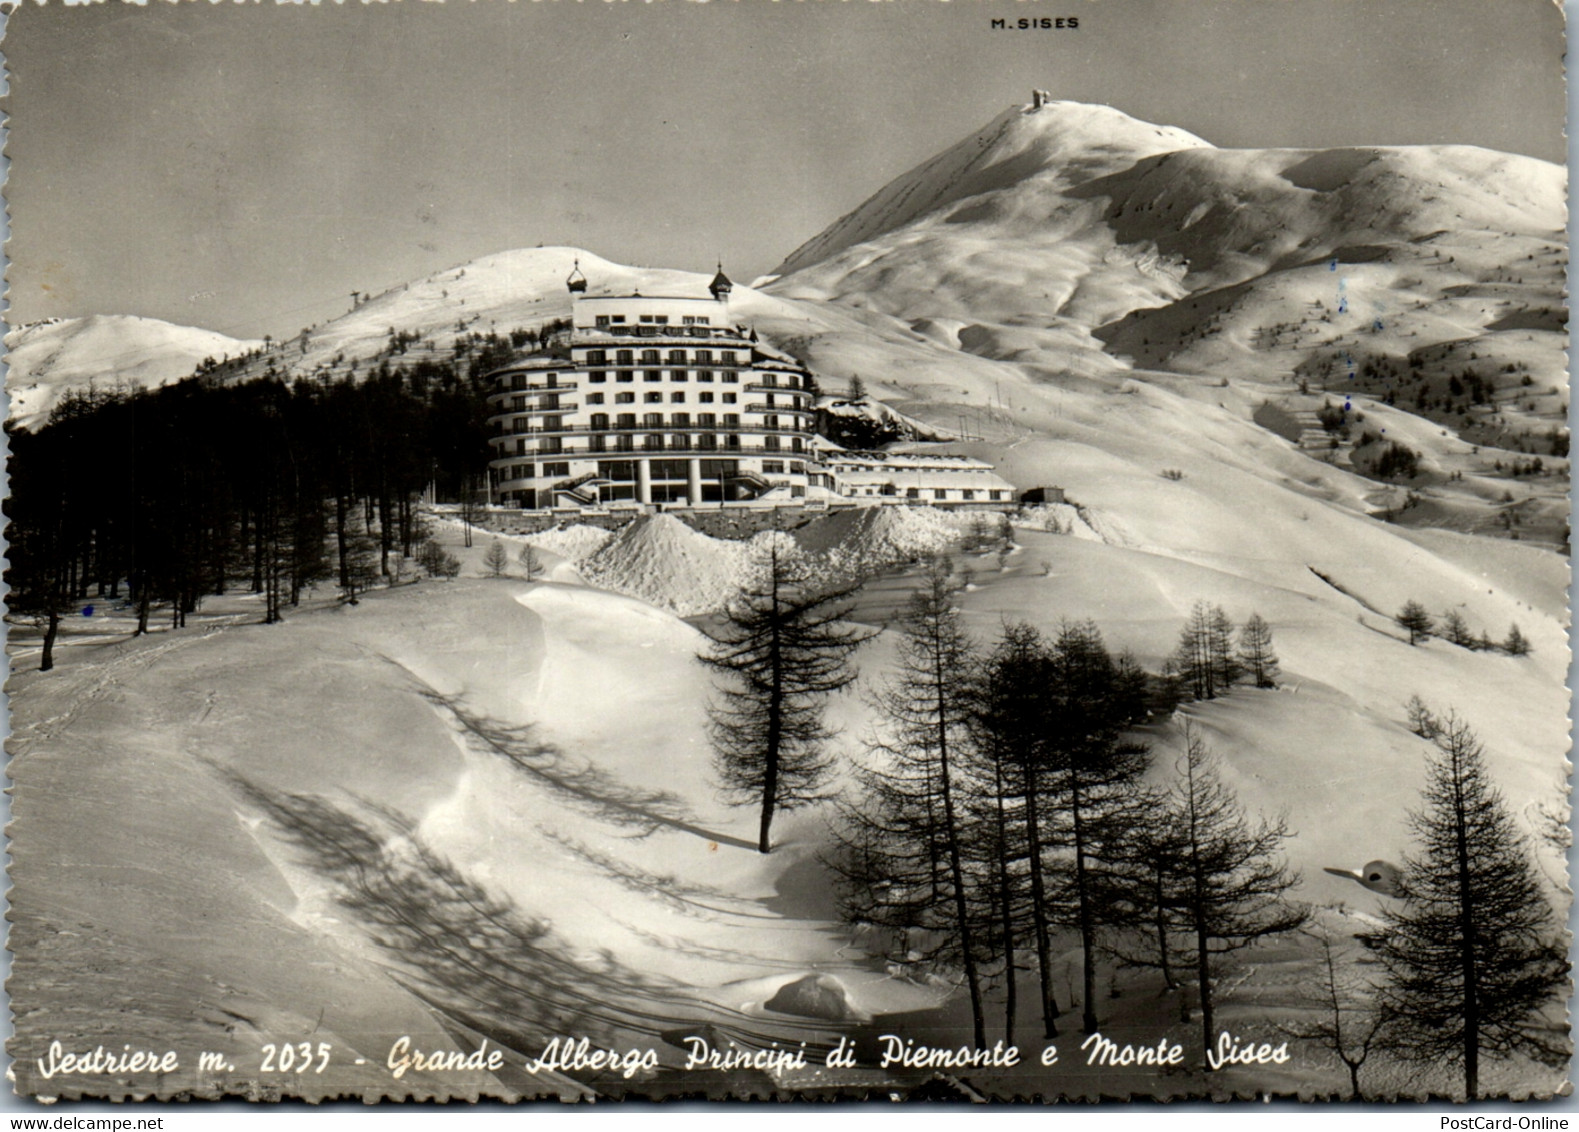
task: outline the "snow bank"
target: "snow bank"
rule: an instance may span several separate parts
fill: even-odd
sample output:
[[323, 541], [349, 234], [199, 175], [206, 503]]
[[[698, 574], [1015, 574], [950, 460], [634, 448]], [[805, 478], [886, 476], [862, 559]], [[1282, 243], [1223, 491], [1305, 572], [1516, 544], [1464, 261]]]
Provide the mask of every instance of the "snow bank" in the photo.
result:
[[830, 574], [855, 577], [877, 571], [894, 564], [922, 558], [948, 550], [957, 543], [971, 516], [959, 516], [923, 507], [883, 506], [857, 508], [820, 518], [795, 531], [795, 538], [803, 553], [823, 559]]
[[738, 589], [738, 581], [749, 568], [750, 544], [712, 538], [697, 531], [673, 516], [661, 514], [640, 518], [623, 529], [581, 565], [581, 572], [590, 584], [634, 597], [686, 617], [721, 608]]
[[554, 553], [569, 561], [578, 565], [598, 552], [614, 538], [614, 532], [585, 524], [573, 524], [563, 527], [546, 530], [526, 537], [524, 541], [540, 549]]

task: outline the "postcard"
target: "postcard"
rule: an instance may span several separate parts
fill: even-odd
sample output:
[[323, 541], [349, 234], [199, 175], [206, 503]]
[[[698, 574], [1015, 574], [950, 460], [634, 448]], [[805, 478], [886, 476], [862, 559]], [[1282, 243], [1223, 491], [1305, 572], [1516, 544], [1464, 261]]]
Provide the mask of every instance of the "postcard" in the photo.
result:
[[11, 1088], [26, 1100], [828, 1099], [1018, 1101], [1551, 1099], [1569, 1093], [1569, 415], [1564, 14], [1551, 2], [1034, 0], [141, 4], [8, 7], [7, 646], [9, 669]]

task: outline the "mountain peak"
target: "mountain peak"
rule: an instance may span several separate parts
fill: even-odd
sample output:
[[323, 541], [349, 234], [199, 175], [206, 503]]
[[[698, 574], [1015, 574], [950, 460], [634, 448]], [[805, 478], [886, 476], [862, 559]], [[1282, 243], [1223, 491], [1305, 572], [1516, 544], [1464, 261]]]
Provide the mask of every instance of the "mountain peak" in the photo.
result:
[[773, 273], [783, 275], [832, 257], [847, 248], [909, 224], [948, 205], [1030, 179], [1046, 179], [1059, 187], [1068, 187], [1130, 167], [1145, 157], [1190, 148], [1211, 148], [1209, 143], [1179, 128], [1147, 123], [1106, 105], [1054, 100], [1038, 90], [1029, 104], [1012, 105], [976, 133], [897, 178], [846, 216], [792, 253]]

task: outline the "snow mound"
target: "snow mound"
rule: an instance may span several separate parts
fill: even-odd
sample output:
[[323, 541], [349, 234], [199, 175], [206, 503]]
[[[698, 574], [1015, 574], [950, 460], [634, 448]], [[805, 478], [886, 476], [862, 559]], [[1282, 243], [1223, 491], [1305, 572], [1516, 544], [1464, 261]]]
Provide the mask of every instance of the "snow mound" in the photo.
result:
[[538, 548], [556, 554], [569, 561], [578, 565], [594, 555], [613, 539], [615, 533], [606, 529], [578, 523], [551, 529], [526, 537], [525, 541]]
[[915, 560], [946, 551], [959, 540], [964, 522], [968, 519], [922, 507], [879, 506], [857, 508], [817, 519], [796, 531], [794, 536], [803, 553], [821, 557], [833, 575], [857, 576], [871, 573], [897, 563]]
[[590, 584], [634, 597], [686, 617], [721, 608], [737, 591], [740, 578], [750, 569], [751, 544], [711, 538], [672, 516], [660, 514], [641, 518], [629, 524], [582, 564], [581, 572]]

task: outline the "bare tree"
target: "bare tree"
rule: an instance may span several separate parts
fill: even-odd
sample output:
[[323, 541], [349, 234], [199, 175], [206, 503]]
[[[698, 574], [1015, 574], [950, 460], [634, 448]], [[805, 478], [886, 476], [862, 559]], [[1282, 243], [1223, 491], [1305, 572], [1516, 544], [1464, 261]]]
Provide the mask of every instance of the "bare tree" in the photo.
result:
[[1192, 938], [1205, 1048], [1212, 1049], [1216, 1043], [1214, 965], [1220, 957], [1250, 946], [1270, 936], [1294, 930], [1306, 923], [1307, 910], [1290, 904], [1286, 896], [1300, 881], [1279, 857], [1281, 844], [1289, 835], [1284, 819], [1249, 821], [1233, 791], [1224, 784], [1205, 745], [1186, 724], [1186, 748], [1177, 765], [1177, 777], [1169, 792], [1164, 820], [1172, 824], [1179, 852], [1176, 886], [1166, 896], [1175, 928]]
[[852, 588], [828, 591], [813, 586], [810, 571], [772, 548], [763, 577], [746, 588], [726, 607], [724, 627], [698, 659], [726, 679], [710, 709], [710, 735], [724, 792], [737, 804], [760, 806], [759, 852], [769, 853], [771, 823], [776, 812], [802, 807], [824, 798], [832, 767], [824, 744], [833, 734], [823, 724], [824, 701], [856, 677], [848, 658], [868, 634], [844, 623]]
[[1332, 934], [1324, 928], [1305, 932], [1322, 946], [1317, 984], [1305, 995], [1305, 1003], [1315, 1017], [1278, 1027], [1289, 1037], [1314, 1043], [1330, 1052], [1347, 1069], [1351, 1090], [1350, 1101], [1365, 1101], [1358, 1074], [1373, 1053], [1384, 1045], [1384, 1016], [1368, 1002], [1374, 988], [1364, 981], [1340, 970]]

